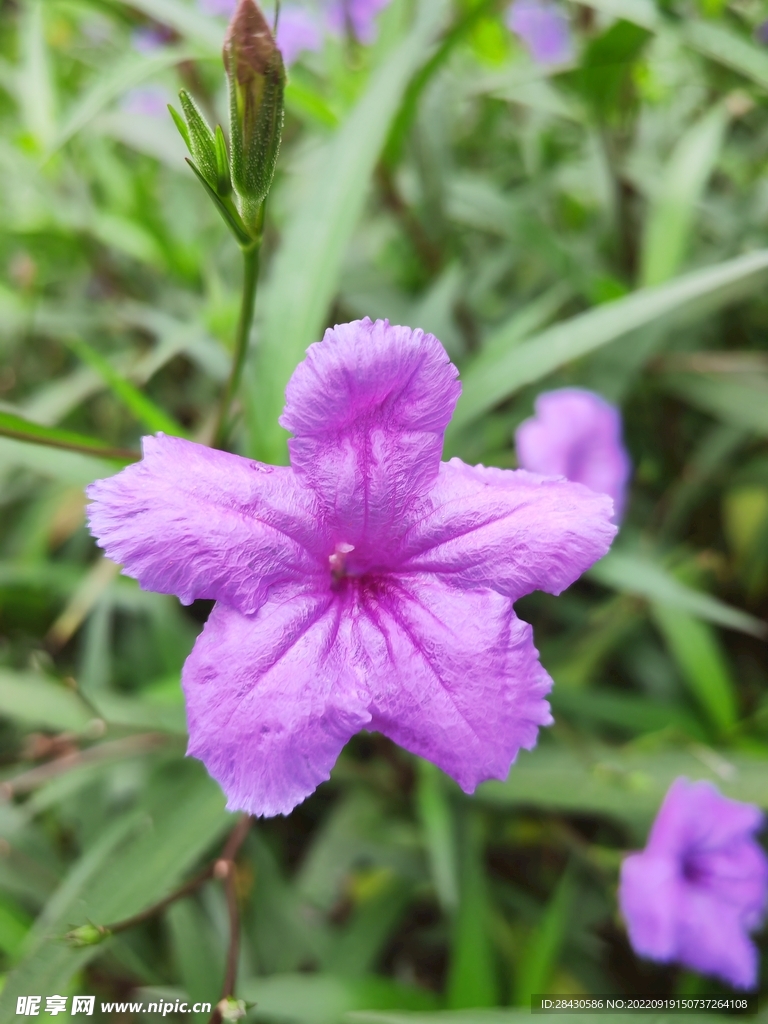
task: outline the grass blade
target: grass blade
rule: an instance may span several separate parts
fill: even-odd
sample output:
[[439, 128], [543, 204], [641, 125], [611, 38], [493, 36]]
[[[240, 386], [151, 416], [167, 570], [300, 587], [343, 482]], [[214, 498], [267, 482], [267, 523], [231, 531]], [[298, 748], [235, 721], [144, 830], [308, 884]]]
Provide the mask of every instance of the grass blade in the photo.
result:
[[686, 586], [659, 564], [640, 554], [619, 549], [612, 551], [589, 571], [589, 578], [620, 592], [637, 595], [659, 604], [670, 606], [712, 623], [759, 637], [766, 635], [766, 626], [758, 619], [727, 604], [708, 594]]
[[734, 300], [734, 285], [741, 291], [756, 289], [763, 281], [768, 271], [768, 251], [760, 250], [711, 267], [689, 273], [667, 284], [643, 289], [619, 300], [596, 307], [548, 329], [518, 346], [490, 365], [485, 363], [475, 371], [470, 367], [463, 377], [461, 398], [447, 435], [450, 439], [472, 421], [525, 386], [541, 379], [565, 364], [620, 338], [625, 338], [638, 329], [676, 314], [695, 315]]
[[130, 450], [105, 446], [102, 442], [83, 435], [36, 423], [9, 412], [0, 411], [0, 435], [21, 441], [93, 455], [123, 464], [127, 464], [140, 458], [139, 453]]
[[652, 201], [646, 222], [641, 257], [641, 281], [644, 286], [657, 285], [672, 278], [678, 271], [685, 257], [694, 221], [695, 212], [718, 158], [728, 120], [728, 116], [724, 105], [718, 104], [690, 127], [676, 145], [662, 176], [659, 189]]
[[154, 433], [160, 431], [174, 436], [187, 437], [186, 432], [176, 420], [153, 402], [130, 382], [120, 375], [106, 358], [82, 339], [70, 338], [64, 341], [80, 359], [99, 374], [112, 392], [137, 420]]

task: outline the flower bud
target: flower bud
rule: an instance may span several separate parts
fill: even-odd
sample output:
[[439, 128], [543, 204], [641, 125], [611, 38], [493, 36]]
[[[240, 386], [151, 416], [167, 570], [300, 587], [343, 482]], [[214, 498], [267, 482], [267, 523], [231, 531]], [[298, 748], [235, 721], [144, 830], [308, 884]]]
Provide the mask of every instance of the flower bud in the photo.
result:
[[247, 1007], [243, 1000], [238, 1000], [231, 996], [223, 999], [218, 1003], [216, 1009], [219, 1011], [222, 1021], [233, 1024], [245, 1016]]
[[81, 948], [98, 944], [105, 940], [111, 933], [106, 927], [88, 923], [75, 928], [66, 934], [65, 939], [70, 946], [76, 948]]
[[272, 180], [280, 144], [283, 122], [285, 73], [282, 58], [266, 20], [254, 0], [240, 0], [227, 32], [223, 54], [229, 83], [232, 180], [235, 190], [242, 201], [246, 222], [252, 218], [247, 213], [253, 215], [268, 193]]

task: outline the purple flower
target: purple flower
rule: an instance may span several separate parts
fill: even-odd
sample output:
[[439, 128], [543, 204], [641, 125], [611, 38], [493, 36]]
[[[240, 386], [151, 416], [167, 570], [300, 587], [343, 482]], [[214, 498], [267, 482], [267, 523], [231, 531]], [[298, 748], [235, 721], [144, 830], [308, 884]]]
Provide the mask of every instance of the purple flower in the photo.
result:
[[121, 98], [120, 107], [126, 113], [148, 117], [162, 117], [167, 116], [167, 107], [171, 98], [167, 91], [162, 86], [142, 86], [130, 90]]
[[205, 14], [212, 16], [223, 16], [230, 18], [234, 13], [237, 4], [237, 0], [198, 0], [198, 8]]
[[515, 617], [513, 601], [537, 588], [558, 594], [606, 552], [614, 535], [609, 498], [565, 480], [440, 460], [444, 432], [460, 392], [456, 371], [439, 341], [427, 333], [368, 319], [335, 327], [311, 347], [289, 381], [281, 424], [290, 431], [290, 467], [270, 466], [162, 434], [144, 439], [144, 460], [88, 487], [90, 528], [105, 551], [146, 589], [175, 594], [186, 604], [199, 597], [218, 601], [183, 670], [190, 739], [188, 752], [202, 760], [228, 796], [228, 807], [265, 815], [287, 813], [327, 778], [345, 742], [360, 729], [376, 730], [449, 772], [468, 793], [483, 779], [504, 778], [520, 747], [533, 747], [539, 726], [552, 722], [545, 696], [552, 684], [533, 647], [531, 626]]
[[618, 901], [627, 923], [631, 945], [641, 955], [662, 962], [677, 962], [699, 972], [717, 977], [738, 988], [749, 989], [757, 985], [758, 951], [747, 935], [760, 924], [766, 902], [768, 860], [753, 835], [764, 824], [760, 808], [723, 797], [712, 784], [679, 778], [671, 786], [654, 823], [645, 850], [625, 858], [622, 867]]
[[757, 26], [754, 33], [756, 40], [764, 45], [768, 45], [768, 19]]
[[622, 426], [620, 411], [594, 392], [576, 388], [564, 388], [540, 394], [535, 403], [535, 416], [523, 422], [516, 431], [515, 440], [519, 463], [525, 469], [546, 475], [563, 476], [572, 481], [581, 483], [599, 493], [608, 494], [614, 501], [614, 521], [619, 523], [624, 509], [627, 485], [631, 470], [631, 462], [622, 440]]
[[561, 11], [549, 0], [515, 0], [507, 10], [507, 26], [521, 38], [535, 61], [545, 65], [564, 63], [572, 58], [573, 50], [568, 21]]
[[377, 33], [376, 22], [377, 15], [389, 4], [390, 0], [331, 0], [327, 10], [327, 20], [330, 31], [335, 34], [343, 34], [349, 30], [360, 43], [369, 44], [375, 41]]
[[165, 46], [174, 39], [174, 32], [166, 26], [156, 24], [140, 26], [131, 32], [131, 42], [133, 49], [140, 53], [145, 54], [153, 53]]
[[322, 33], [316, 20], [308, 11], [301, 7], [285, 5], [281, 7], [276, 36], [276, 43], [281, 52], [285, 66], [290, 66], [296, 61], [302, 52], [320, 50], [322, 46]]

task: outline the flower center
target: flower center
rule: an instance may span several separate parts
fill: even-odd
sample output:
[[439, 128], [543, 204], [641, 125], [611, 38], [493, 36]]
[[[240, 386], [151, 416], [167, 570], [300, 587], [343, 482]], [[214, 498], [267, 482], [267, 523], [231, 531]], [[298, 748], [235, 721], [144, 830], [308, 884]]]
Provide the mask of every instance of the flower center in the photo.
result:
[[346, 565], [347, 557], [354, 549], [354, 545], [344, 542], [340, 542], [336, 544], [334, 552], [328, 557], [332, 580], [332, 584], [338, 584], [342, 579], [348, 575]]
[[685, 880], [690, 883], [695, 885], [700, 884], [706, 879], [707, 873], [704, 867], [693, 853], [683, 859], [682, 868], [682, 874]]

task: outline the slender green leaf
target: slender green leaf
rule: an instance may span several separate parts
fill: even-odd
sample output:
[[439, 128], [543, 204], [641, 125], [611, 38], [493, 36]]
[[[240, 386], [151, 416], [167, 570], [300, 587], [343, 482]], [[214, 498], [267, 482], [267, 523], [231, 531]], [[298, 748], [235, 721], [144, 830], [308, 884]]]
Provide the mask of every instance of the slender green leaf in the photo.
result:
[[411, 32], [390, 54], [372, 76], [367, 91], [327, 147], [320, 162], [313, 168], [313, 180], [287, 225], [261, 303], [261, 323], [255, 383], [246, 389], [247, 412], [251, 430], [250, 451], [269, 462], [285, 462], [287, 453], [285, 432], [277, 425], [287, 380], [309, 345], [320, 338], [337, 285], [343, 258], [361, 213], [376, 163], [410, 78], [430, 53], [430, 44], [443, 20], [444, 2], [435, 2], [421, 6]]
[[[565, 685], [556, 685], [549, 697], [556, 720], [561, 714], [577, 723], [600, 723], [633, 735], [674, 728], [684, 735], [701, 740], [705, 738], [704, 731], [695, 716], [676, 706], [667, 704], [650, 697], [643, 697], [614, 690], [577, 687]], [[557, 684], [562, 682], [556, 669], [551, 672]]]
[[745, 429], [764, 437], [768, 435], [768, 381], [760, 377], [740, 377], [735, 379], [724, 375], [717, 376], [704, 374], [667, 374], [662, 379], [665, 387], [696, 407], [735, 427]]
[[0, 1015], [4, 1020], [17, 995], [33, 992], [53, 993], [65, 990], [71, 977], [102, 949], [98, 946], [76, 950], [61, 941], [62, 935], [80, 923], [108, 924], [132, 915], [163, 897], [176, 885], [227, 828], [234, 826], [235, 819], [224, 811], [222, 793], [198, 763], [187, 762], [172, 775], [154, 780], [146, 806], [124, 816], [90, 847], [49, 902], [31, 933], [27, 954], [9, 977], [0, 999]]
[[641, 283], [646, 286], [656, 285], [668, 280], [676, 274], [685, 258], [697, 208], [720, 152], [728, 117], [725, 106], [718, 104], [690, 127], [677, 143], [663, 172], [647, 216], [641, 254]]
[[720, 733], [728, 733], [735, 726], [737, 719], [736, 689], [725, 654], [711, 626], [677, 608], [656, 604], [653, 608], [653, 617], [682, 673], [683, 677], [696, 701], [700, 704], [714, 726]]
[[397, 926], [405, 914], [412, 897], [411, 886], [394, 877], [391, 871], [381, 868], [373, 880], [375, 891], [359, 902], [342, 932], [337, 938], [324, 958], [324, 965], [327, 970], [341, 977], [362, 978], [371, 973]]
[[18, 94], [27, 128], [43, 151], [49, 146], [56, 133], [56, 100], [49, 51], [46, 43], [42, 0], [29, 0], [23, 5], [21, 21], [21, 39], [22, 61], [18, 86]]
[[102, 378], [113, 393], [137, 420], [153, 432], [161, 431], [170, 435], [184, 437], [186, 432], [175, 419], [159, 407], [119, 373], [105, 357], [80, 338], [69, 338], [64, 341], [85, 364], [93, 368]]
[[105, 74], [97, 76], [92, 86], [83, 93], [66, 115], [48, 152], [48, 156], [62, 147], [110, 104], [125, 92], [149, 78], [194, 56], [191, 50], [175, 47], [166, 47], [150, 54], [131, 53]]
[[491, 365], [484, 364], [475, 372], [470, 368], [462, 379], [463, 392], [448, 432], [449, 438], [482, 414], [526, 385], [541, 379], [565, 364], [620, 338], [627, 338], [637, 329], [674, 315], [695, 315], [735, 300], [734, 285], [742, 293], [757, 289], [764, 280], [768, 271], [768, 252], [764, 250], [745, 255], [718, 265], [689, 273], [667, 284], [640, 290], [624, 298], [597, 307], [550, 328], [516, 347]]
[[465, 809], [465, 818], [460, 829], [459, 880], [459, 907], [453, 923], [447, 996], [449, 1006], [454, 1009], [496, 1005], [498, 998], [495, 971], [489, 934], [490, 912], [488, 888], [483, 855], [483, 821], [474, 809]]
[[12, 718], [27, 724], [65, 731], [80, 731], [94, 718], [93, 713], [72, 690], [32, 672], [17, 672], [3, 668], [0, 672], [0, 715]]
[[589, 6], [605, 13], [625, 19], [652, 31], [679, 32], [679, 37], [686, 45], [707, 57], [745, 76], [764, 88], [768, 88], [768, 55], [752, 42], [723, 25], [699, 18], [685, 18], [678, 24], [665, 19], [658, 8], [649, 0], [589, 0]]
[[693, 779], [709, 779], [728, 796], [764, 807], [768, 806], [768, 759], [728, 751], [722, 754], [706, 746], [692, 743], [685, 749], [662, 746], [648, 751], [592, 745], [580, 740], [578, 746], [571, 747], [544, 740], [531, 752], [521, 752], [506, 782], [485, 782], [477, 789], [477, 798], [499, 806], [522, 806], [584, 814], [589, 813], [608, 815], [633, 827], [638, 836], [642, 836], [656, 813], [671, 782], [680, 775]]
[[107, 459], [122, 464], [126, 464], [139, 458], [138, 454], [126, 449], [112, 448], [93, 438], [37, 423], [12, 413], [0, 411], [0, 436], [20, 441], [94, 455], [100, 459]]
[[624, 593], [634, 594], [656, 603], [670, 606], [712, 623], [760, 637], [766, 635], [766, 625], [758, 619], [726, 604], [710, 595], [686, 586], [651, 558], [637, 553], [618, 549], [613, 551], [590, 570], [589, 575], [595, 581]]
[[566, 868], [538, 924], [526, 942], [524, 953], [515, 978], [515, 1005], [530, 1007], [531, 995], [547, 992], [554, 971], [565, 939], [576, 891], [576, 882], [572, 869]]
[[438, 767], [420, 758], [418, 764], [419, 777], [418, 781], [417, 802], [431, 867], [432, 876], [439, 900], [444, 910], [452, 913], [458, 907], [459, 897], [456, 839], [452, 810], [444, 783], [444, 778]]
[[[212, 994], [220, 992], [224, 971], [224, 950], [216, 946], [205, 914], [196, 899], [183, 899], [172, 905], [164, 916], [169, 928], [175, 959], [186, 994], [194, 1002], [213, 1002]], [[205, 1024], [211, 1014], [192, 1014], [195, 1024]]]
[[247, 978], [237, 987], [243, 998], [255, 1004], [253, 1012], [255, 1020], [269, 1022], [277, 1020], [292, 1024], [338, 1024], [346, 1018], [349, 1011], [372, 1007], [425, 1009], [435, 1007], [435, 998], [422, 988], [411, 988], [394, 983], [389, 979], [372, 976], [362, 980], [340, 978], [328, 973], [297, 973]]
[[704, 19], [689, 18], [683, 20], [680, 30], [682, 38], [686, 44], [705, 56], [737, 72], [750, 79], [764, 89], [768, 89], [768, 54], [751, 41], [737, 34], [722, 24], [716, 24]]

